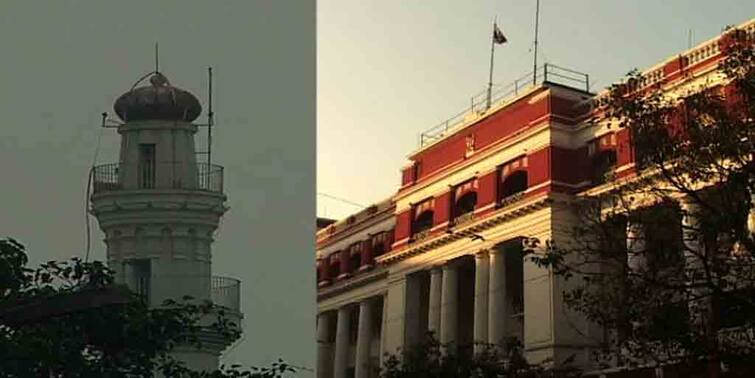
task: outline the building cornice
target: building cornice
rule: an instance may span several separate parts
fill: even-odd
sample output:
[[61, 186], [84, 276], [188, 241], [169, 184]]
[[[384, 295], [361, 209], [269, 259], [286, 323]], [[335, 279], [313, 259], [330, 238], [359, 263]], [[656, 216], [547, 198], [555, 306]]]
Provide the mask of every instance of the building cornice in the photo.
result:
[[506, 206], [483, 218], [472, 222], [457, 229], [452, 232], [430, 237], [414, 245], [410, 245], [400, 249], [376, 258], [376, 263], [383, 266], [389, 265], [408, 258], [414, 256], [421, 254], [463, 238], [467, 238], [470, 233], [478, 233], [487, 230], [510, 220], [539, 210], [548, 206], [553, 202], [553, 198], [548, 194], [543, 194], [536, 197]]
[[378, 281], [388, 278], [388, 270], [386, 269], [376, 268], [371, 272], [359, 275], [351, 279], [343, 281], [337, 282], [333, 285], [318, 289], [317, 298], [318, 302], [337, 296], [341, 294], [369, 284]]

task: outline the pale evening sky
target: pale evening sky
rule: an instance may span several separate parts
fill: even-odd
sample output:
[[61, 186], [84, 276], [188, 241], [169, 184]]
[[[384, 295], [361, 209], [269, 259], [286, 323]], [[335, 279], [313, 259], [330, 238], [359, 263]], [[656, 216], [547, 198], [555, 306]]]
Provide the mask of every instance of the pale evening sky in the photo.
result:
[[[399, 170], [408, 162], [407, 155], [418, 147], [418, 134], [468, 106], [470, 96], [484, 89], [487, 84], [492, 23], [495, 16], [509, 43], [496, 47], [494, 83], [506, 84], [532, 70], [535, 0], [421, 1], [390, 0], [374, 1], [319, 0], [317, 14], [317, 82], [317, 191], [365, 205], [387, 198], [398, 189], [400, 178]], [[739, 24], [755, 16], [755, 2], [748, 0], [699, 1], [695, 0], [643, 0], [621, 1], [591, 0], [540, 0], [539, 65], [546, 62], [589, 73], [592, 90], [597, 91], [618, 80], [633, 68], [643, 69], [687, 49], [690, 29], [695, 44], [715, 36], [728, 24]], [[360, 208], [318, 194], [317, 211], [319, 216], [342, 218]]]

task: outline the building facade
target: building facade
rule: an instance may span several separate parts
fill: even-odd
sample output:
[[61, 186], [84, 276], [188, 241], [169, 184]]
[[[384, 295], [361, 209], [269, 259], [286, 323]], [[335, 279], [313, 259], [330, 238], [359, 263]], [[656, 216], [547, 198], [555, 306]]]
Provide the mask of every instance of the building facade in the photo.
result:
[[[638, 173], [629, 130], [612, 128], [592, 103], [603, 94], [590, 93], [588, 75], [552, 65], [544, 65], [530, 79], [504, 88], [494, 99], [492, 107], [479, 109], [473, 104], [469, 112], [421, 135], [421, 147], [410, 155], [410, 164], [401, 170], [401, 185], [390, 199], [317, 231], [318, 319], [318, 377], [375, 377], [383, 355], [417, 343], [429, 331], [452, 353], [471, 354], [483, 344], [502, 345], [513, 338], [522, 343], [526, 358], [532, 362], [551, 360], [555, 365], [573, 356], [578, 364], [588, 364], [591, 348], [606, 335], [603, 330], [587, 322], [564, 306], [562, 295], [569, 282], [523, 257], [522, 239], [531, 238], [569, 244], [569, 230], [577, 218], [569, 205], [577, 197], [595, 195], [607, 189], [613, 179], [629, 179]], [[635, 89], [657, 84], [669, 92], [699, 84], [718, 85], [722, 79], [716, 68], [730, 37], [725, 33], [645, 70]], [[640, 232], [656, 232], [642, 225], [627, 224], [627, 248]], [[739, 26], [751, 39], [755, 37], [755, 20]]]
[[[199, 126], [192, 122], [200, 115], [202, 108], [198, 100], [191, 93], [172, 86], [166, 77], [156, 71], [150, 74], [150, 85], [138, 87], [139, 81], [115, 102], [114, 108], [122, 122], [115, 127], [121, 136], [120, 158], [118, 163], [100, 165], [93, 168], [91, 175], [91, 212], [97, 219], [105, 237], [108, 266], [115, 271], [116, 282], [125, 285], [138, 294], [151, 306], [159, 306], [167, 299], [180, 300], [186, 295], [199, 301], [212, 300], [218, 309], [223, 308], [231, 321], [240, 323], [242, 316], [240, 309], [240, 280], [212, 275], [212, 243], [221, 217], [227, 210], [223, 188], [223, 170], [221, 166], [198, 161], [194, 138]], [[181, 345], [174, 349], [175, 356], [189, 367], [198, 370], [217, 370], [220, 354], [234, 341], [206, 327], [198, 334], [203, 348]]]

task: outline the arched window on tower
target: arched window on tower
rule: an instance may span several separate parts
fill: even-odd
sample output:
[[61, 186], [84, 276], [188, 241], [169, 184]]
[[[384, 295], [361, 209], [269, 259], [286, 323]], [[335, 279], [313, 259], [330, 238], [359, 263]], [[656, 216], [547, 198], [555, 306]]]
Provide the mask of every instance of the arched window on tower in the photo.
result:
[[504, 201], [509, 197], [524, 192], [528, 187], [528, 175], [526, 171], [522, 170], [517, 170], [506, 176], [501, 184], [501, 200]]

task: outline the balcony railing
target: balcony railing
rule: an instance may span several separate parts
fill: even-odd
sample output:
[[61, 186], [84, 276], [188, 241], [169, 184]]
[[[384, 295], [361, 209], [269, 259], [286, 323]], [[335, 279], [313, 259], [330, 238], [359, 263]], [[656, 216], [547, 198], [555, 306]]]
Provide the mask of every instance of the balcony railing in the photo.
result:
[[[209, 299], [216, 305], [240, 313], [240, 291], [241, 281], [235, 278], [218, 276], [182, 276], [139, 276], [130, 281], [132, 291], [148, 304], [157, 305], [167, 299], [177, 300], [185, 294], [197, 298], [207, 298], [208, 280], [209, 278]], [[183, 290], [176, 290], [176, 288], [183, 288]], [[186, 291], [183, 295], [181, 291]]]
[[108, 192], [126, 190], [173, 189], [196, 190], [223, 193], [223, 167], [218, 165], [203, 163], [163, 162], [138, 164], [118, 163], [99, 165], [92, 168], [92, 189], [94, 194]]
[[[511, 100], [530, 89], [540, 84], [547, 82], [566, 86], [587, 92], [590, 90], [589, 75], [580, 72], [550, 64], [546, 64], [535, 69], [535, 73], [531, 72], [505, 85], [494, 85], [490, 100], [493, 105]], [[470, 116], [487, 111], [487, 90], [484, 90], [471, 97], [471, 105], [448, 119], [420, 134], [420, 148], [443, 138], [448, 135], [467, 122]]]
[[240, 280], [234, 278], [228, 277], [213, 276], [211, 286], [211, 299], [215, 305], [224, 307], [232, 310], [236, 312], [240, 312]]
[[454, 218], [452, 224], [455, 226], [459, 226], [469, 222], [473, 220], [474, 218], [474, 213], [473, 211], [469, 211], [469, 212], [459, 215]]

